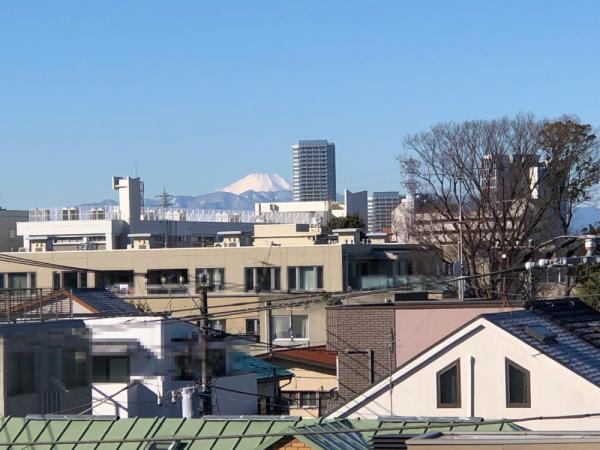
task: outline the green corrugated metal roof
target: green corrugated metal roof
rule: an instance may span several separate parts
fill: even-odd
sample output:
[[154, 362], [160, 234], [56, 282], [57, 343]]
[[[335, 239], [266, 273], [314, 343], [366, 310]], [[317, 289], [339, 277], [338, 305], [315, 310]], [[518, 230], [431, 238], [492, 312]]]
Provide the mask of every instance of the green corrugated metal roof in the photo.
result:
[[[185, 450], [264, 450], [284, 437], [271, 435], [279, 432], [300, 439], [316, 450], [369, 449], [368, 442], [374, 434], [420, 434], [432, 431], [513, 431], [521, 428], [511, 424], [467, 424], [459, 422], [391, 418], [384, 420], [343, 419], [339, 420], [313, 419], [301, 419], [297, 417], [255, 417], [225, 418], [213, 417], [206, 419], [152, 418], [107, 419], [81, 416], [76, 418], [22, 418], [10, 417], [0, 418], [0, 449], [10, 446], [10, 450], [84, 450], [92, 449], [101, 450], [141, 450], [146, 448], [149, 440], [165, 437], [178, 438], [185, 446]], [[378, 428], [377, 432], [355, 432], [339, 434], [302, 435], [308, 431]], [[118, 444], [105, 442], [101, 444], [63, 444], [70, 441], [103, 441], [121, 439], [141, 439], [137, 441]], [[35, 445], [29, 448], [21, 443], [50, 442], [64, 442], [53, 447], [49, 445]], [[218, 438], [190, 441], [189, 437], [217, 437]], [[242, 437], [224, 437], [234, 435]], [[260, 434], [265, 436], [252, 436]]]

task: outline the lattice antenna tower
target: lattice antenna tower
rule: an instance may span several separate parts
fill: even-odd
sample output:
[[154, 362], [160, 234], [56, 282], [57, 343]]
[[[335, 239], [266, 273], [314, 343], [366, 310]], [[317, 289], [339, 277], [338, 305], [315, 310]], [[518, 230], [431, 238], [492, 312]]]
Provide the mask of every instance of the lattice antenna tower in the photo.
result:
[[168, 194], [165, 187], [163, 187], [163, 191], [159, 194], [154, 197], [159, 201], [159, 206], [162, 208], [169, 208], [169, 207], [174, 205], [174, 202], [175, 196]]
[[406, 193], [414, 197], [417, 192], [419, 187], [419, 183], [416, 176], [418, 172], [420, 165], [419, 161], [409, 156], [399, 156], [398, 160], [400, 164], [400, 172], [402, 176], [402, 185]]

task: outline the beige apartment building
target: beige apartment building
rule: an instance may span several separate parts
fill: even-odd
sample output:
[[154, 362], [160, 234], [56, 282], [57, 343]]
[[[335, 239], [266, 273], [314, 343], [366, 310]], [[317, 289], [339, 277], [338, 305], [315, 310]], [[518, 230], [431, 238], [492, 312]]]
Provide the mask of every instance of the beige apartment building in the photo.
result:
[[[263, 336], [277, 342], [302, 339], [308, 344], [325, 343], [325, 323], [324, 304], [312, 302], [325, 293], [339, 293], [388, 289], [423, 290], [438, 274], [440, 264], [435, 253], [416, 245], [355, 243], [351, 244], [292, 245], [300, 240], [292, 236], [290, 245], [286, 245], [286, 239], [276, 239], [279, 227], [297, 227], [293, 225], [263, 225], [275, 228], [271, 246], [253, 246], [149, 249], [96, 250], [8, 253], [0, 260], [0, 289], [48, 288], [61, 289], [84, 287], [108, 288], [134, 303], [141, 303], [154, 312], [169, 312], [177, 316], [190, 316], [199, 314], [198, 296], [202, 287], [199, 280], [205, 280], [209, 298], [209, 314], [214, 315], [213, 327], [228, 332]], [[257, 302], [272, 302], [272, 316], [287, 315], [282, 319], [273, 318], [271, 330], [266, 327], [267, 317], [261, 318]], [[302, 228], [299, 234], [310, 233]], [[314, 316], [309, 324], [308, 315]]]

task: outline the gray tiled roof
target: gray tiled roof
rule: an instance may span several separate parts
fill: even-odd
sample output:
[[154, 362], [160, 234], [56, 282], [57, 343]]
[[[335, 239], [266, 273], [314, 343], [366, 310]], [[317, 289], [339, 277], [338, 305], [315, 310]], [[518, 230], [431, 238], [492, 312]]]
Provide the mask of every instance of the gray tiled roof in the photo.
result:
[[592, 308], [579, 299], [572, 297], [565, 297], [551, 300], [534, 300], [528, 306], [538, 312], [584, 339], [600, 348], [600, 312]]
[[116, 315], [129, 316], [140, 315], [140, 311], [132, 305], [113, 293], [105, 289], [89, 289], [72, 289], [73, 295], [97, 311], [100, 315]]
[[[593, 345], [567, 329], [535, 311], [526, 310], [521, 311], [482, 315], [483, 317], [526, 343], [532, 347], [600, 387], [600, 348]], [[543, 327], [556, 336], [556, 342], [544, 344], [525, 332], [525, 326], [536, 327]]]

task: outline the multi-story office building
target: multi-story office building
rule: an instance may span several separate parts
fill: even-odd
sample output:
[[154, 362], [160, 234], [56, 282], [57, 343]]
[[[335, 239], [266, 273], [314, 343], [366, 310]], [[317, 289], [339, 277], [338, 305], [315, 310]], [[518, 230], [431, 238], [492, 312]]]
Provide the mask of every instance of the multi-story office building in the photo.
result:
[[368, 230], [371, 232], [382, 232], [391, 233], [392, 223], [391, 217], [392, 215], [392, 211], [399, 205], [401, 198], [399, 192], [395, 191], [390, 191], [386, 192], [373, 192], [373, 195], [368, 198]]
[[294, 201], [313, 201], [336, 200], [335, 149], [335, 145], [325, 140], [302, 140], [292, 146], [293, 168], [293, 197]]

